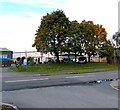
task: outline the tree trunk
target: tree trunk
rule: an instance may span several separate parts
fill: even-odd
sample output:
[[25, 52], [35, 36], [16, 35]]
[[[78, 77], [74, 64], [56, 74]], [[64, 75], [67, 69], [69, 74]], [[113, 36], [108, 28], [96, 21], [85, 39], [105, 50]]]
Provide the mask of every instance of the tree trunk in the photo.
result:
[[77, 60], [77, 56], [75, 51], [75, 63]]
[[68, 57], [70, 63], [70, 52], [68, 52]]
[[88, 62], [90, 62], [91, 55], [89, 53], [88, 56]]
[[56, 53], [57, 61], [57, 63], [60, 62], [59, 59], [59, 55], [60, 54]]

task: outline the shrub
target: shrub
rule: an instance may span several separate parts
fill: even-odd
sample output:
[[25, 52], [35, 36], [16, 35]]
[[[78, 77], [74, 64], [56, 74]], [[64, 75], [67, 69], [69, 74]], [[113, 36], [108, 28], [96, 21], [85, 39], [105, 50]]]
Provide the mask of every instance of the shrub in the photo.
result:
[[0, 110], [15, 110], [15, 109], [9, 106], [3, 105], [2, 104], [2, 109]]

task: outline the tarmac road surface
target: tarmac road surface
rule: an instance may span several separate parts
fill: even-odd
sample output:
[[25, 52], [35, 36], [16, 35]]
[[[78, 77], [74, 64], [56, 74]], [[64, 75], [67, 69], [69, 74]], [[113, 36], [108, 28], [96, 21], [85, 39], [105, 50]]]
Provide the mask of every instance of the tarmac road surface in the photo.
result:
[[81, 86], [82, 85], [76, 86], [68, 86], [52, 87], [42, 88], [32, 89], [28, 89], [12, 91], [3, 91], [2, 94], [2, 98], [3, 102], [7, 103], [11, 102], [18, 106], [20, 108], [118, 108], [118, 91], [109, 86], [109, 82], [105, 83], [91, 85]]
[[43, 87], [44, 87], [60, 86], [61, 84], [61, 86], [68, 85], [76, 85], [85, 84], [85, 82], [93, 81], [104, 79], [109, 79], [118, 78], [118, 71], [110, 71], [98, 72], [88, 73], [72, 74], [56, 75], [46, 76], [42, 76], [38, 74], [34, 74], [25, 72], [13, 72], [9, 70], [7, 69], [9, 68], [3, 68], [2, 75], [2, 86], [3, 84], [2, 90], [5, 91], [15, 90], [26, 89], [38, 88]]
[[[110, 82], [108, 82], [97, 84], [83, 84], [83, 82], [96, 80], [103, 79], [118, 78], [118, 71], [99, 72], [89, 73], [63, 75], [45, 76], [35, 75], [31, 73], [19, 73], [10, 71], [6, 68], [4, 68], [3, 71], [3, 84], [2, 99], [4, 103], [8, 103], [11, 102], [16, 105], [20, 108], [118, 108], [118, 91], [114, 89], [110, 86]], [[50, 85], [51, 83], [51, 87], [42, 87], [42, 85]], [[62, 86], [53, 86], [54, 84], [58, 84], [58, 85], [62, 84]]]

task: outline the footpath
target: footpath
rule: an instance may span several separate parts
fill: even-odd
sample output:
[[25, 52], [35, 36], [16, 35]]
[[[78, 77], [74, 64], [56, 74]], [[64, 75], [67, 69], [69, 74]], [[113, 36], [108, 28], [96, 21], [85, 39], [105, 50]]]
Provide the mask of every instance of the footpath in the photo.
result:
[[111, 87], [117, 90], [120, 90], [120, 80], [118, 81], [112, 81], [110, 84]]

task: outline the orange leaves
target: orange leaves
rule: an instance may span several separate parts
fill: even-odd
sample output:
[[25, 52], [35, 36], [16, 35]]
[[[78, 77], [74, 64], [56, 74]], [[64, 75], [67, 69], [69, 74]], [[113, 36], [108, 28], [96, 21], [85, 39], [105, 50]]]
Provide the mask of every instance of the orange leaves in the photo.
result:
[[81, 24], [88, 24], [88, 22], [84, 22]]
[[104, 35], [99, 35], [98, 38], [106, 37]]
[[93, 24], [89, 24], [89, 26], [95, 26]]
[[101, 27], [104, 25], [101, 25], [97, 24], [96, 27], [96, 35], [97, 35], [99, 39], [104, 39], [102, 38], [106, 39], [107, 33], [105, 29], [106, 28]]
[[104, 29], [100, 28], [99, 31], [102, 31]]
[[90, 34], [90, 32], [92, 36], [93, 35], [99, 38], [100, 39], [104, 39], [102, 40], [106, 39], [107, 33], [105, 29], [104, 27], [103, 29], [103, 25], [97, 24], [95, 24], [91, 21], [83, 21], [80, 25], [85, 33], [86, 33]]
[[106, 39], [106, 37], [107, 33], [105, 32], [103, 32], [99, 34], [98, 38], [101, 39], [102, 38]]
[[100, 33], [103, 35], [107, 35], [107, 33], [105, 32]]

